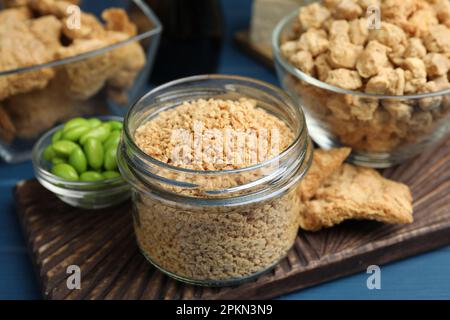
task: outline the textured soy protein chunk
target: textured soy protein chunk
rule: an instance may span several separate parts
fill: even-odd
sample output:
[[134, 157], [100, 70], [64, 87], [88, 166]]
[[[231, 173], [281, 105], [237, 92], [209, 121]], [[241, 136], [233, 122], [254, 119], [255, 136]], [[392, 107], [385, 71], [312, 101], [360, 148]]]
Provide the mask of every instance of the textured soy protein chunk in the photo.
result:
[[[110, 8], [102, 12], [102, 22], [93, 14], [80, 11], [80, 23], [79, 28], [72, 27], [71, 6], [80, 2], [76, 0], [5, 0], [1, 1], [7, 9], [0, 10], [0, 72], [11, 70], [12, 74], [0, 76], [0, 139], [7, 144], [14, 143], [14, 139], [34, 139], [53, 126], [75, 116], [85, 116], [104, 113], [102, 101], [104, 93], [111, 100], [122, 105], [129, 105], [128, 91], [134, 85], [136, 78], [146, 63], [146, 52], [138, 41], [130, 41], [113, 49], [109, 47], [137, 36], [137, 27], [123, 8]], [[89, 55], [76, 61], [66, 62], [54, 67], [38, 68], [25, 72], [12, 72], [17, 70], [89, 53], [99, 49], [107, 49], [102, 53]]]

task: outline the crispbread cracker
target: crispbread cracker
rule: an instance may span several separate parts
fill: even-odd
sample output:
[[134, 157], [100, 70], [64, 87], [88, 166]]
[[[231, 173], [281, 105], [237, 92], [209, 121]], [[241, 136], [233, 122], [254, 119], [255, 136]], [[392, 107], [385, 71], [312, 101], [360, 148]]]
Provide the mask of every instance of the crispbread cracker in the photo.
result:
[[317, 191], [314, 198], [301, 204], [300, 215], [300, 227], [305, 230], [316, 231], [325, 227], [331, 227], [348, 219], [357, 219], [376, 220], [382, 222], [394, 224], [399, 223], [404, 224], [413, 222], [412, 196], [410, 190], [406, 185], [386, 179], [373, 169], [353, 166], [345, 163], [341, 168], [330, 177]]
[[328, 177], [338, 170], [351, 152], [351, 148], [340, 148], [338, 149], [326, 150], [316, 149], [314, 152], [314, 157], [313, 162], [307, 174], [298, 187], [299, 194], [302, 201], [306, 201], [312, 198], [320, 187]]

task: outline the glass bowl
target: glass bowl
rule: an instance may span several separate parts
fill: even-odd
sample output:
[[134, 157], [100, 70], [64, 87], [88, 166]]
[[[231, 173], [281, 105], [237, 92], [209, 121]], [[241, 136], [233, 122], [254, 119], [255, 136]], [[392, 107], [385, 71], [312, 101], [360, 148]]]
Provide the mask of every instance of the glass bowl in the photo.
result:
[[[202, 75], [177, 80], [153, 89], [131, 107], [124, 121], [124, 129], [118, 152], [118, 165], [122, 175], [132, 187], [133, 219], [138, 246], [145, 257], [164, 273], [178, 280], [197, 285], [212, 286], [228, 286], [248, 281], [269, 270], [285, 256], [294, 243], [298, 230], [298, 193], [295, 188], [307, 172], [312, 160], [312, 146], [302, 111], [285, 92], [269, 84], [249, 78], [221, 75]], [[253, 99], [257, 106], [282, 121], [293, 131], [293, 141], [285, 150], [275, 156], [253, 165], [235, 169], [198, 171], [175, 166], [161, 161], [146, 154], [139, 148], [134, 139], [136, 131], [142, 124], [164, 112], [185, 102], [200, 99], [210, 99], [237, 100], [243, 97]], [[160, 130], [172, 130], [164, 126]]]
[[304, 109], [310, 136], [321, 147], [326, 149], [344, 146], [351, 147], [353, 151], [349, 159], [352, 163], [377, 168], [386, 168], [403, 162], [419, 154], [424, 150], [445, 136], [449, 132], [450, 109], [450, 89], [432, 93], [400, 96], [388, 96], [345, 90], [328, 84], [310, 76], [296, 68], [281, 54], [280, 45], [283, 40], [290, 37], [291, 28], [298, 16], [298, 12], [294, 12], [283, 19], [274, 30], [272, 40], [273, 53], [278, 77], [282, 86]]
[[[69, 46], [61, 40], [62, 45], [54, 55], [54, 60], [44, 64], [36, 64], [17, 69], [0, 70], [0, 158], [9, 163], [30, 160], [32, 147], [40, 135], [56, 125], [76, 116], [94, 116], [106, 114], [124, 115], [129, 105], [144, 92], [153, 63], [162, 28], [160, 23], [149, 7], [142, 0], [113, 0], [111, 1], [82, 1], [80, 5], [82, 12], [88, 13], [100, 19], [103, 10], [114, 7], [124, 9], [133, 23], [137, 26], [137, 35], [126, 38], [124, 34], [110, 33], [111, 39], [103, 41], [81, 40], [83, 45], [77, 46], [75, 39]], [[51, 48], [47, 43], [41, 50], [47, 51]], [[32, 20], [36, 21], [42, 18]]]
[[[51, 162], [47, 161], [43, 158], [43, 152], [48, 145], [51, 144], [51, 137], [55, 132], [63, 127], [63, 125], [59, 125], [46, 133], [41, 137], [35, 145], [32, 152], [32, 159], [35, 175], [40, 184], [53, 193], [64, 202], [72, 206], [87, 209], [98, 209], [113, 206], [127, 200], [130, 196], [130, 187], [122, 177], [93, 182], [75, 181], [68, 181], [54, 175], [50, 172], [51, 166]], [[114, 120], [123, 121], [124, 118], [113, 116], [98, 117], [103, 120]]]

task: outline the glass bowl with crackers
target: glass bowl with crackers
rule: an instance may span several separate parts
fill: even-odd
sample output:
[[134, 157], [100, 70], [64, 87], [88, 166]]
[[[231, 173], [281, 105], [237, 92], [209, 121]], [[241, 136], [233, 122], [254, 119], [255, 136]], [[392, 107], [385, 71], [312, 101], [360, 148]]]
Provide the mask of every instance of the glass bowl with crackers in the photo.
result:
[[311, 137], [321, 148], [346, 147], [353, 148], [349, 160], [356, 164], [378, 168], [385, 168], [409, 160], [442, 138], [449, 132], [450, 108], [450, 2], [446, 0], [405, 2], [387, 0], [375, 1], [336, 1], [326, 0], [301, 6], [298, 11], [284, 18], [275, 28], [272, 39], [273, 53], [279, 80], [285, 89], [304, 109]]
[[2, 0], [0, 5], [0, 158], [7, 162], [17, 162], [30, 159], [33, 145], [42, 134], [56, 125], [76, 116], [96, 116], [110, 113], [121, 115], [125, 113], [130, 102], [140, 96], [145, 87], [151, 69], [162, 28], [160, 23], [149, 7], [141, 0], [126, 1], [122, 0], [96, 2], [79, 0]]

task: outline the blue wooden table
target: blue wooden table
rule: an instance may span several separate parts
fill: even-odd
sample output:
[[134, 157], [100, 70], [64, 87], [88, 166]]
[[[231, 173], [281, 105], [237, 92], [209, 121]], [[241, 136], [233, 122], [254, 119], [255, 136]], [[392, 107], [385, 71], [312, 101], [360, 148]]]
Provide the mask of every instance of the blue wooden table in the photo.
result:
[[[364, 273], [358, 274], [281, 297], [283, 299], [450, 299], [450, 246], [438, 250], [381, 267], [381, 290], [368, 290], [366, 284], [368, 274]], [[15, 211], [12, 189], [18, 181], [34, 177], [30, 161], [22, 164], [12, 165], [0, 163], [0, 299], [37, 299], [41, 297], [37, 279], [28, 254]], [[247, 27], [251, 9], [251, 0], [223, 0], [223, 5], [227, 28], [226, 41], [221, 58], [219, 73], [240, 75], [252, 77], [276, 84], [277, 80], [274, 73], [258, 64], [238, 50], [233, 44], [232, 38], [234, 32]]]

